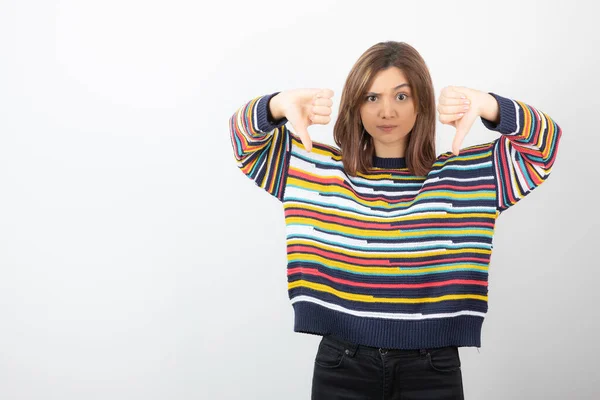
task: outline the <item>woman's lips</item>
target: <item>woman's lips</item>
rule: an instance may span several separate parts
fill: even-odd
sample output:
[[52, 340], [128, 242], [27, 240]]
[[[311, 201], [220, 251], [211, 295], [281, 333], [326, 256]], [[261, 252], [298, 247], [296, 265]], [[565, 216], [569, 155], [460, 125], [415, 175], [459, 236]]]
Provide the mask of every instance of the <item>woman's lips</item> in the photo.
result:
[[391, 131], [397, 127], [396, 125], [384, 125], [380, 126], [377, 126], [377, 128], [386, 132], [390, 132]]

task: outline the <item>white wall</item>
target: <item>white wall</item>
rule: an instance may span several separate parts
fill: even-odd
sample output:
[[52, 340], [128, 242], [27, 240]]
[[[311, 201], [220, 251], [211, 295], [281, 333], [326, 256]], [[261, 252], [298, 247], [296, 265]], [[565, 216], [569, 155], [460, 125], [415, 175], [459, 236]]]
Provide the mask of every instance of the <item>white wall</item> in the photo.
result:
[[[597, 154], [600, 147], [598, 77], [600, 40], [591, 1], [499, 2], [301, 1], [201, 2], [193, 1], [55, 1], [1, 0], [0, 5], [0, 399], [308, 399], [318, 337], [293, 333], [293, 313], [287, 297], [284, 218], [280, 204], [245, 177], [236, 167], [230, 145], [228, 119], [237, 108], [254, 96], [297, 87], [329, 87], [335, 91], [334, 119], [344, 81], [353, 63], [368, 47], [382, 40], [407, 41], [421, 52], [431, 70], [437, 97], [445, 85], [467, 86], [524, 101], [548, 113], [564, 130], [556, 165], [548, 181], [498, 219], [490, 273], [489, 312], [483, 327], [482, 349], [461, 348], [466, 399], [590, 399], [600, 397], [598, 296], [598, 198]], [[462, 146], [490, 141], [498, 136], [477, 122]], [[438, 123], [438, 153], [450, 150], [453, 128]], [[332, 144], [332, 124], [308, 128], [315, 140]]]

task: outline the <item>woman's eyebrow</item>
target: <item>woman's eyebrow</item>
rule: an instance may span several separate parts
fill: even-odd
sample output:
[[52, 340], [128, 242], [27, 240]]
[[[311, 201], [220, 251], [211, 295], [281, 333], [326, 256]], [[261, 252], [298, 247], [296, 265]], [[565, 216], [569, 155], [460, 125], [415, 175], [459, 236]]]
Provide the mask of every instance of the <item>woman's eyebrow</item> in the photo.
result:
[[[394, 91], [401, 88], [402, 87], [406, 86], [410, 88], [410, 85], [407, 83], [403, 83], [399, 85], [393, 88], [392, 87], [392, 91]], [[367, 95], [378, 95], [381, 93], [369, 92], [368, 91]]]

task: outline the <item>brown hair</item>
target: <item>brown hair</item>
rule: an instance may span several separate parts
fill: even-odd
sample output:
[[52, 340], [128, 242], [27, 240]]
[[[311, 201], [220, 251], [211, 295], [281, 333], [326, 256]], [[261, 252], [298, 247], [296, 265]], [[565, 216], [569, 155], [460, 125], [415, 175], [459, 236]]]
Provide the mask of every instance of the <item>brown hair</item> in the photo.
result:
[[366, 173], [372, 168], [372, 158], [375, 152], [371, 136], [365, 131], [360, 118], [360, 107], [369, 88], [378, 72], [394, 66], [402, 70], [407, 79], [413, 93], [417, 115], [414, 126], [409, 135], [405, 157], [407, 166], [413, 175], [426, 176], [436, 159], [435, 148], [435, 101], [432, 81], [425, 62], [416, 49], [404, 42], [387, 41], [378, 43], [366, 50], [355, 63], [346, 80], [342, 93], [338, 117], [334, 126], [334, 140], [341, 150], [344, 169], [349, 175], [356, 176], [357, 172]]

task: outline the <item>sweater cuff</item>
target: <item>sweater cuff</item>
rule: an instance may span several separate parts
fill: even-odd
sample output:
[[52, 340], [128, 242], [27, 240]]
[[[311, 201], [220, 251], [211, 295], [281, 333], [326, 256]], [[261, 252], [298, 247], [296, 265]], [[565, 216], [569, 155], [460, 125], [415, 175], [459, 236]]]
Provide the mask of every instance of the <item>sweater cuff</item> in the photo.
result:
[[271, 99], [280, 92], [277, 92], [261, 97], [257, 105], [257, 129], [265, 133], [272, 131], [282, 126], [289, 121], [285, 118], [275, 120], [272, 115], [269, 108], [269, 104]]
[[507, 135], [513, 135], [517, 133], [517, 126], [518, 110], [515, 106], [515, 103], [510, 99], [501, 96], [491, 92], [487, 92], [495, 98], [499, 106], [499, 115], [500, 119], [497, 124], [491, 121], [481, 117], [482, 122], [487, 129], [499, 132], [499, 133]]

